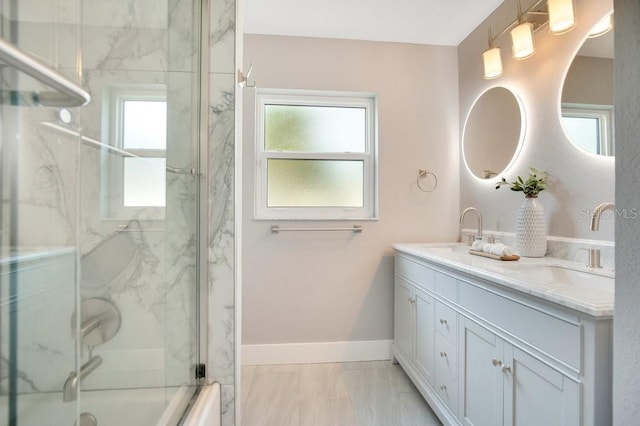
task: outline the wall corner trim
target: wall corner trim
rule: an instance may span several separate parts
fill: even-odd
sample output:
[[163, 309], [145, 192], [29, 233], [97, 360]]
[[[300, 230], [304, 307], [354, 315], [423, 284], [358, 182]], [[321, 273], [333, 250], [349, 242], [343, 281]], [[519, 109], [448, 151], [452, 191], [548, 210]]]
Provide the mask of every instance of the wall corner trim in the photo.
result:
[[265, 365], [288, 364], [326, 363], [335, 362], [351, 362], [385, 360], [391, 360], [390, 352], [391, 340], [376, 340], [372, 341], [354, 341], [332, 342], [298, 343], [278, 344], [242, 345], [241, 361], [242, 365]]

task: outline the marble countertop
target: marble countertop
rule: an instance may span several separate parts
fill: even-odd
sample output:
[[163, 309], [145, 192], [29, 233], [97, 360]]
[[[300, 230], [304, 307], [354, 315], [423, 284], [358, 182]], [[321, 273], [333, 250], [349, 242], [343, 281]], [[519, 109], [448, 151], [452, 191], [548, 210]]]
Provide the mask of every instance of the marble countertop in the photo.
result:
[[538, 258], [521, 258], [517, 261], [502, 261], [469, 254], [469, 246], [458, 243], [418, 243], [408, 244], [396, 243], [391, 246], [397, 251], [412, 255], [495, 283], [595, 317], [612, 317], [614, 310], [614, 271], [610, 269], [592, 270], [579, 263], [550, 257]]

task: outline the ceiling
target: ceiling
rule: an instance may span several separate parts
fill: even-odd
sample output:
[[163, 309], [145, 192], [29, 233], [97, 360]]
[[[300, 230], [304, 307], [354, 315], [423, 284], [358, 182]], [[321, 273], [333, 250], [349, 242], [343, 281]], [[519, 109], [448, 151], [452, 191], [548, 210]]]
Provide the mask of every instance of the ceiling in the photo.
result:
[[504, 1], [502, 0], [296, 0], [244, 0], [244, 33], [352, 39], [437, 45], [456, 46], [474, 29]]

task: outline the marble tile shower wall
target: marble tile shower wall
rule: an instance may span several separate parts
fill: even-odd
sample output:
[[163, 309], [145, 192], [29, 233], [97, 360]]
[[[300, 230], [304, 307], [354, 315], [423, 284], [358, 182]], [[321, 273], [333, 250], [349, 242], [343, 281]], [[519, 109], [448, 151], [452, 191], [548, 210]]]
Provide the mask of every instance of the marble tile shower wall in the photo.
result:
[[208, 169], [209, 173], [208, 192], [209, 227], [208, 231], [209, 283], [209, 327], [208, 331], [209, 375], [221, 384], [222, 406], [222, 426], [230, 426], [235, 424], [235, 308], [235, 211], [234, 207], [235, 143], [235, 74], [236, 0], [212, 0], [210, 5], [209, 66], [209, 144]]

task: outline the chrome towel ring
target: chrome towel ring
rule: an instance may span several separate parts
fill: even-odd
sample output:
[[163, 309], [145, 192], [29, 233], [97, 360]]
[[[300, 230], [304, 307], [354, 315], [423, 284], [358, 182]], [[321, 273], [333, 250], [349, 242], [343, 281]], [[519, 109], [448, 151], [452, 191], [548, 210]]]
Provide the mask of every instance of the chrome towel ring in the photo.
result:
[[[419, 169], [418, 174], [416, 179], [416, 183], [419, 189], [424, 192], [430, 192], [434, 191], [437, 187], [438, 183], [438, 179], [436, 175], [432, 172], [428, 170], [423, 169]], [[432, 176], [434, 182], [431, 188], [427, 189], [421, 182], [421, 178], [424, 178], [424, 181], [428, 179], [429, 175]]]

